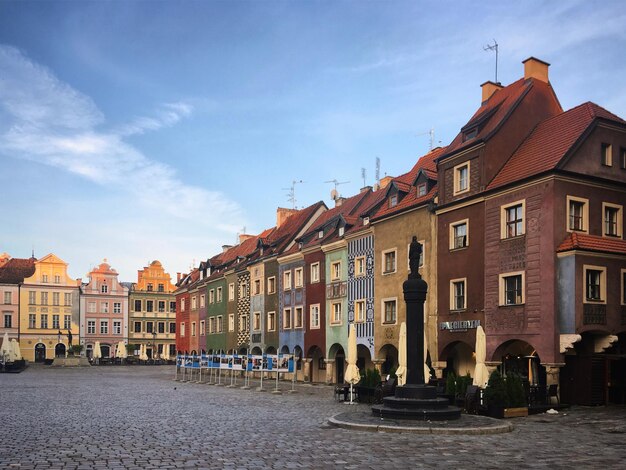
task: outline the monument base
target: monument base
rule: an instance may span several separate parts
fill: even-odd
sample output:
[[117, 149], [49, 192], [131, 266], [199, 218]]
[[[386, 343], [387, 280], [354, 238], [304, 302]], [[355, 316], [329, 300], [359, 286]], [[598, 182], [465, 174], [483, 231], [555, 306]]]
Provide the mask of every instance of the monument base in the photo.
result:
[[383, 405], [372, 405], [372, 414], [379, 417], [384, 418], [420, 420], [450, 420], [459, 419], [461, 415], [461, 408], [449, 405], [449, 401], [444, 398], [437, 397], [436, 387], [424, 385], [407, 384], [407, 385], [396, 387], [395, 396], [383, 397]]
[[50, 367], [90, 367], [91, 365], [87, 357], [75, 356], [70, 356], [66, 357], [55, 357]]

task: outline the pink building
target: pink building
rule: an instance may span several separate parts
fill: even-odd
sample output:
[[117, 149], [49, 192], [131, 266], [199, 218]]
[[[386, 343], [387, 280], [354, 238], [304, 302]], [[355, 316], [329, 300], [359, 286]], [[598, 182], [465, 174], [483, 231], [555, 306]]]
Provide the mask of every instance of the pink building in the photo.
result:
[[84, 346], [87, 357], [92, 357], [95, 342], [99, 340], [103, 359], [114, 355], [116, 344], [122, 341], [128, 344], [128, 299], [129, 289], [118, 281], [118, 273], [107, 264], [106, 260], [89, 273], [89, 282], [82, 285], [80, 329], [80, 343]]

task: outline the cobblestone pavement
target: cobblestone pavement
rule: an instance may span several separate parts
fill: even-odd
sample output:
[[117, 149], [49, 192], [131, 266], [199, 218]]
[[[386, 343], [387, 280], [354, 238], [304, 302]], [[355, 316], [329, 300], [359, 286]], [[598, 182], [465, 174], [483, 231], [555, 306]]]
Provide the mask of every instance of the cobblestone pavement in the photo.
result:
[[[331, 387], [296, 385], [298, 393], [281, 395], [206, 385], [174, 382], [174, 368], [167, 366], [108, 366], [76, 369], [53, 369], [33, 366], [22, 374], [0, 374], [0, 468], [33, 469], [202, 468], [255, 469], [316, 468], [391, 469], [400, 468], [624, 468], [626, 457], [626, 407], [572, 408], [558, 415], [538, 415], [513, 420], [515, 431], [505, 434], [472, 436], [396, 434], [356, 431], [332, 427], [327, 424], [327, 418], [338, 413], [363, 410], [365, 405], [349, 406], [333, 401]], [[281, 389], [288, 390], [290, 383], [280, 383]]]

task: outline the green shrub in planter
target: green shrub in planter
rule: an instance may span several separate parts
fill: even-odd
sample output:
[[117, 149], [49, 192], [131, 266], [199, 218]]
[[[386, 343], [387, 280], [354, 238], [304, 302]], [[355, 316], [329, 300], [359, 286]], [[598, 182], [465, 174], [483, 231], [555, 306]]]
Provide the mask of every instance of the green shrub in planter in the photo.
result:
[[490, 376], [487, 386], [484, 392], [484, 398], [485, 402], [488, 406], [507, 407], [508, 405], [508, 399], [505, 381], [499, 371], [495, 370]]
[[373, 388], [377, 386], [381, 382], [381, 378], [380, 374], [377, 369], [366, 369], [362, 375], [361, 381], [359, 383], [360, 386], [368, 388]]
[[518, 374], [508, 373], [506, 379], [506, 388], [508, 400], [507, 407], [522, 407], [527, 406], [524, 388], [521, 378]]
[[456, 396], [456, 375], [451, 371], [447, 374], [446, 383], [446, 389], [445, 391], [446, 395], [452, 396], [452, 397]]
[[457, 396], [464, 398], [466, 394], [467, 388], [473, 382], [471, 377], [468, 372], [465, 376], [458, 376], [456, 380], [456, 392]]

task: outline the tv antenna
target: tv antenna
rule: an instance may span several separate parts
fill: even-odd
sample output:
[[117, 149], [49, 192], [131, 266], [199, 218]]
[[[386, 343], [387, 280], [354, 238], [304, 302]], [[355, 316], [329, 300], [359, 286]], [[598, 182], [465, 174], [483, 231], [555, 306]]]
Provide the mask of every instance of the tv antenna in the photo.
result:
[[429, 135], [429, 150], [432, 151], [434, 147], [435, 135], [435, 131], [433, 126], [429, 131], [417, 134], [417, 136], [420, 136]]
[[376, 156], [375, 165], [375, 182], [374, 189], [377, 190], [380, 188], [380, 158]]
[[363, 180], [363, 187], [367, 186], [366, 185], [366, 168], [362, 167], [361, 170], [361, 177]]
[[347, 181], [341, 182], [336, 179], [332, 179], [334, 180], [325, 181], [325, 183], [332, 183], [334, 184], [334, 188], [335, 189], [331, 190], [330, 196], [331, 194], [331, 199], [336, 201], [340, 196], [338, 190], [337, 191], [337, 186], [348, 183], [351, 181]]
[[484, 52], [485, 51], [495, 51], [496, 58], [495, 69], [495, 83], [499, 83], [498, 80], [498, 74], [497, 76], [498, 68], [498, 44], [494, 38], [494, 43], [493, 45], [489, 45], [489, 44], [483, 47]]
[[296, 200], [295, 189], [295, 185], [303, 183], [303, 180], [293, 180], [291, 186], [288, 188], [282, 188], [283, 190], [287, 190], [288, 192], [287, 196], [288, 194], [287, 200], [292, 203], [292, 208], [296, 210]]
[[236, 238], [236, 243], [234, 244], [239, 244], [240, 236], [241, 235], [243, 234], [244, 236], [246, 233], [246, 226], [243, 226], [241, 230], [243, 231], [237, 233]]

